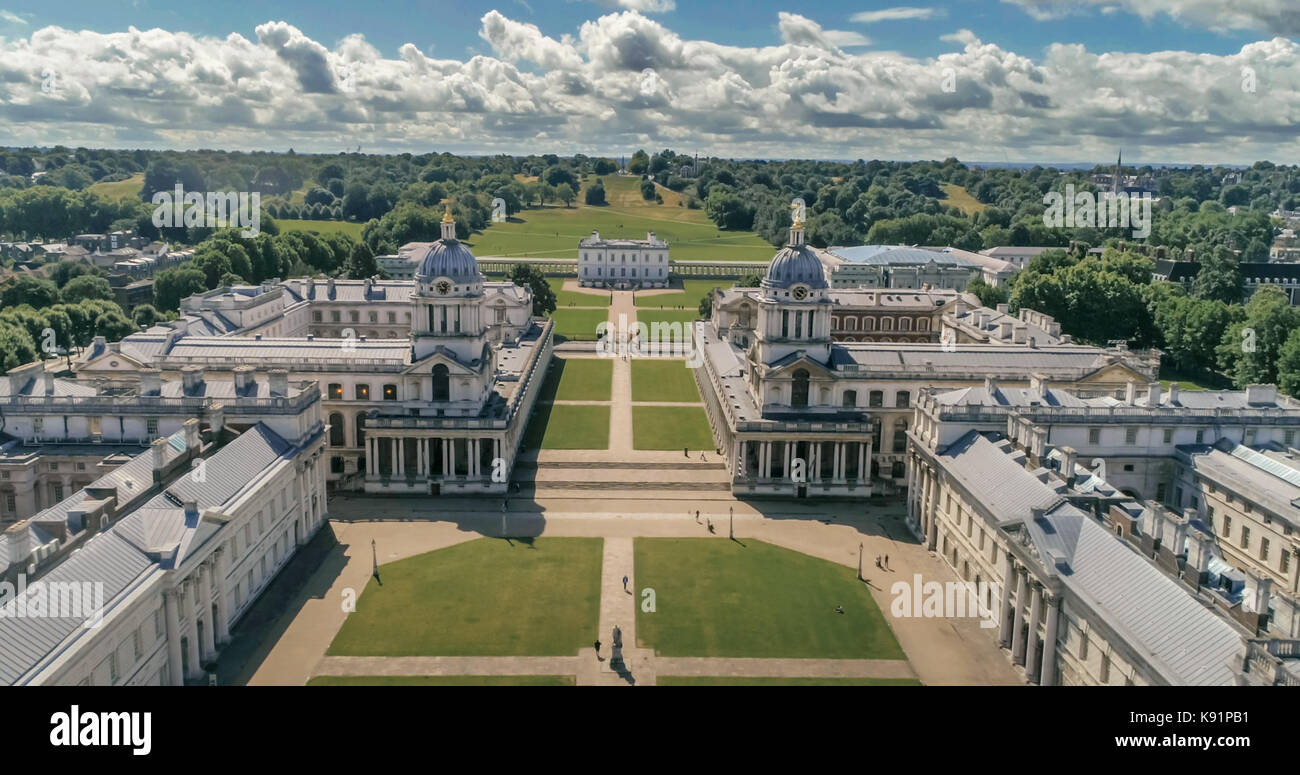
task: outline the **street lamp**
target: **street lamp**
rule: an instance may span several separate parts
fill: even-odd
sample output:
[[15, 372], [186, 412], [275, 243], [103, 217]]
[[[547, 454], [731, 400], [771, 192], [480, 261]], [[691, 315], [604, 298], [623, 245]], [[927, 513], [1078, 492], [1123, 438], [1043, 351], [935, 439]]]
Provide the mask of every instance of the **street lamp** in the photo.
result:
[[377, 553], [376, 543], [374, 539], [372, 539], [372, 575], [378, 578]]
[[863, 554], [863, 545], [860, 541], [859, 550], [858, 577], [859, 580], [863, 580], [862, 570]]
[[507, 534], [507, 509], [508, 499], [503, 499], [502, 506], [502, 535], [504, 538]]
[[734, 540], [734, 507], [729, 507], [729, 538]]

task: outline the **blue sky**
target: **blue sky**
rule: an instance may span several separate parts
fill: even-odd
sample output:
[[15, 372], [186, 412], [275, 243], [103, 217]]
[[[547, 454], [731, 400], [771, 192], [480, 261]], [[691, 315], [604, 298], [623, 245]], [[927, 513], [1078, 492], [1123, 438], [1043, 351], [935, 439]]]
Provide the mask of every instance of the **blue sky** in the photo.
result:
[[1112, 158], [1119, 147], [1134, 161], [1248, 163], [1261, 157], [1285, 163], [1300, 158], [1300, 15], [1296, 0], [971, 0], [817, 3], [805, 8], [774, 0], [717, 3], [694, 0], [496, 0], [200, 3], [0, 0], [0, 144], [332, 150], [359, 145], [374, 151], [626, 153], [638, 147], [671, 147], [727, 156], [850, 158], [958, 158], [991, 161], [1088, 161]]

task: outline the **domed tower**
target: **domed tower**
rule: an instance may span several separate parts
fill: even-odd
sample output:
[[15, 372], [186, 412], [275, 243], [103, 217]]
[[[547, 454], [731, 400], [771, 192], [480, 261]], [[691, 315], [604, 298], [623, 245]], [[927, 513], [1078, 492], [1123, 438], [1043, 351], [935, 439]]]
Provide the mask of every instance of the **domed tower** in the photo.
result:
[[803, 222], [797, 218], [790, 228], [788, 244], [775, 255], [761, 284], [763, 290], [756, 333], [756, 358], [763, 363], [772, 363], [793, 352], [802, 350], [812, 359], [825, 363], [830, 359], [830, 315], [833, 304], [827, 294], [829, 288], [821, 261], [805, 243]]
[[455, 222], [448, 208], [442, 220], [441, 239], [431, 245], [420, 261], [415, 277], [416, 287], [412, 297], [411, 336], [414, 360], [420, 360], [441, 347], [462, 363], [469, 364], [483, 357], [487, 328], [481, 314], [484, 280], [473, 253], [455, 237]]

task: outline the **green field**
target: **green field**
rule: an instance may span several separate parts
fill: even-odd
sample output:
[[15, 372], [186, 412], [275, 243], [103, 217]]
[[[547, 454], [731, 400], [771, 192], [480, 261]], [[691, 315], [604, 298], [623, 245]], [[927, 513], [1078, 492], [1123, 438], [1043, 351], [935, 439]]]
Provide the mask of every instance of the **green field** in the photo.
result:
[[[557, 205], [514, 213], [507, 222], [492, 224], [471, 239], [471, 247], [477, 256], [512, 256], [577, 258], [579, 240], [597, 229], [604, 238], [644, 239], [650, 230], [670, 244], [670, 257], [679, 260], [768, 261], [775, 251], [772, 246], [752, 232], [721, 232], [707, 217], [702, 209], [692, 210], [677, 204], [681, 196], [662, 189], [664, 204], [642, 201], [639, 190], [641, 180], [635, 176], [604, 175], [607, 206], [585, 206], [582, 192], [571, 208]], [[598, 177], [590, 174], [583, 184], [583, 190]]]
[[941, 190], [945, 193], [946, 197], [938, 201], [945, 205], [957, 208], [968, 216], [987, 209], [987, 205], [974, 198], [965, 188], [954, 184], [945, 183], [940, 185]]
[[357, 602], [357, 610], [350, 613], [328, 649], [328, 655], [367, 656], [571, 656], [590, 643], [598, 625], [602, 538], [544, 538], [507, 540], [486, 537], [380, 566], [381, 585], [372, 577]]
[[563, 290], [561, 281], [552, 284], [557, 300], [557, 308], [576, 307], [598, 307], [607, 308], [612, 302], [611, 292], [599, 289], [590, 289], [595, 293]]
[[[646, 324], [646, 344], [656, 343], [661, 346], [669, 344], [684, 345], [692, 340], [691, 330], [693, 322], [699, 317], [697, 310], [649, 310], [642, 308], [637, 310], [637, 322]], [[664, 355], [674, 354], [679, 355], [685, 354], [680, 350], [662, 351]], [[656, 324], [667, 324], [656, 329]], [[647, 349], [647, 354], [658, 354]]]
[[556, 310], [551, 316], [555, 321], [555, 336], [572, 340], [597, 341], [597, 329], [600, 323], [608, 321], [609, 315], [608, 310], [604, 308], [596, 309], [568, 309], [562, 308]]
[[[856, 579], [855, 569], [747, 538], [737, 541], [712, 539], [636, 538], [634, 546], [637, 586], [655, 589], [656, 612], [636, 611], [638, 642], [664, 656], [778, 658], [903, 659], [904, 655], [866, 585]], [[835, 606], [842, 606], [847, 613], [836, 613]]]
[[553, 359], [539, 399], [544, 401], [559, 400], [588, 401], [610, 401], [613, 367], [612, 360], [601, 358], [557, 358]]
[[920, 682], [914, 679], [865, 678], [842, 677], [823, 678], [789, 677], [744, 677], [728, 676], [724, 677], [686, 676], [658, 676], [655, 683], [659, 686], [922, 686]]
[[703, 407], [641, 406], [632, 407], [633, 417], [633, 448], [639, 450], [673, 450], [686, 448], [693, 450], [713, 450], [715, 446], [706, 414]]
[[[656, 294], [637, 293], [635, 304], [638, 308], [660, 308], [671, 309], [682, 308], [697, 313], [700, 301], [715, 287], [730, 287], [734, 281], [726, 280], [684, 280], [676, 293]], [[673, 280], [673, 286], [678, 287], [678, 280]]]
[[113, 199], [138, 198], [143, 187], [144, 181], [144, 173], [137, 173], [126, 179], [114, 182], [101, 182], [90, 185], [87, 190], [98, 195]]
[[575, 676], [549, 675], [508, 675], [474, 676], [452, 675], [450, 676], [319, 676], [311, 678], [307, 683], [308, 686], [572, 686], [576, 684]]
[[281, 231], [297, 231], [316, 232], [322, 234], [334, 232], [341, 232], [349, 235], [358, 240], [361, 238], [361, 234], [364, 224], [354, 222], [321, 220], [279, 219], [274, 220]]
[[609, 448], [610, 422], [610, 406], [539, 404], [534, 409], [523, 440], [524, 447], [531, 449], [563, 449], [604, 450]]
[[666, 402], [699, 403], [701, 399], [691, 372], [682, 360], [631, 360], [632, 402]]

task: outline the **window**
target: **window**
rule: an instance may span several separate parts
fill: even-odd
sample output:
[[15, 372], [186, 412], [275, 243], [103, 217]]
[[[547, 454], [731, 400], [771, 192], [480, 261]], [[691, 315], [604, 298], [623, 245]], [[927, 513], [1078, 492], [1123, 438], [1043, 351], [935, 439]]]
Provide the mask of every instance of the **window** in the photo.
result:
[[1225, 538], [1230, 537], [1231, 529], [1231, 517], [1225, 514], [1223, 524], [1222, 534]]
[[1138, 429], [1134, 427], [1131, 427], [1126, 429], [1125, 443], [1129, 445], [1133, 445], [1137, 443]]
[[378, 322], [378, 316], [376, 312], [372, 311], [368, 313], [368, 323], [374, 324]]
[[165, 633], [164, 626], [164, 616], [163, 609], [159, 608], [154, 613], [155, 634], [157, 639], [162, 639]]
[[51, 462], [48, 467], [50, 471], [59, 471], [59, 462]]
[[396, 324], [396, 316], [394, 312], [387, 312], [387, 320], [389, 324]]
[[883, 391], [876, 390], [874, 391], [870, 391], [869, 396], [869, 407], [883, 407]]
[[330, 319], [332, 323], [338, 323], [341, 321], [340, 312], [338, 311], [331, 311]]
[[1100, 681], [1103, 683], [1109, 683], [1110, 677], [1110, 659], [1108, 654], [1103, 654], [1101, 658], [1100, 675]]
[[1101, 428], [1089, 428], [1088, 433], [1088, 444], [1100, 444], [1100, 438]]
[[855, 390], [846, 390], [843, 395], [842, 400], [842, 406], [848, 408], [856, 407], [857, 401], [857, 394]]
[[312, 321], [315, 323], [321, 323], [323, 319], [322, 318], [322, 313], [319, 311], [312, 311]]
[[1281, 573], [1285, 575], [1289, 574], [1290, 558], [1290, 552], [1285, 549], [1281, 553], [1279, 568]]
[[1268, 538], [1261, 538], [1259, 559], [1263, 562], [1267, 562], [1269, 557], [1270, 542]]
[[432, 400], [437, 401], [445, 401], [449, 400], [450, 387], [449, 370], [444, 364], [436, 364], [432, 371]]
[[1196, 430], [1195, 443], [1200, 444], [1204, 443], [1204, 430], [1200, 429]]
[[356, 400], [369, 400], [369, 384], [357, 384], [354, 389], [355, 393], [354, 396]]
[[328, 417], [328, 422], [330, 427], [329, 434], [329, 443], [331, 447], [341, 447], [346, 446], [345, 431], [343, 417], [340, 413], [331, 413]]
[[349, 316], [350, 322], [355, 323], [359, 322], [359, 311], [350, 311]]
[[393, 401], [397, 400], [397, 386], [394, 384], [385, 384], [383, 387], [383, 400], [388, 401]]
[[1295, 433], [1294, 430], [1288, 430], [1284, 432], [1284, 443], [1289, 446], [1293, 445], [1294, 441], [1294, 437]]
[[1250, 529], [1247, 525], [1241, 526], [1240, 539], [1240, 545], [1242, 549], [1249, 549], [1250, 543]]
[[343, 389], [341, 383], [330, 383], [328, 387], [328, 394], [331, 399], [336, 400], [343, 400]]
[[910, 391], [898, 391], [896, 394], [896, 408], [910, 408]]
[[132, 633], [132, 644], [134, 657], [137, 661], [143, 656], [142, 637], [140, 629]]
[[64, 497], [64, 490], [62, 482], [57, 482], [53, 484], [53, 493], [55, 502], [61, 502]]
[[159, 423], [157, 418], [148, 418], [146, 422], [147, 435], [152, 436], [157, 436], [159, 432]]
[[810, 373], [804, 369], [797, 369], [793, 375], [791, 406], [796, 407], [806, 407], [808, 403]]
[[1173, 435], [1173, 429], [1169, 428], [1165, 428], [1163, 432], [1163, 443], [1168, 444], [1172, 443]]

